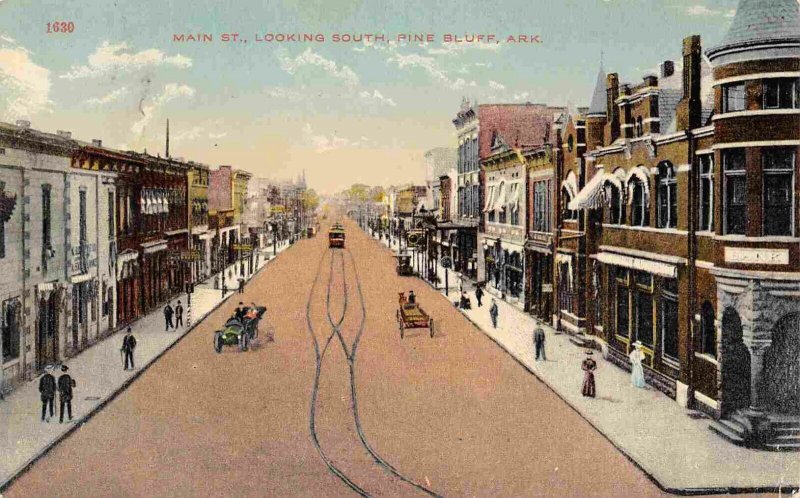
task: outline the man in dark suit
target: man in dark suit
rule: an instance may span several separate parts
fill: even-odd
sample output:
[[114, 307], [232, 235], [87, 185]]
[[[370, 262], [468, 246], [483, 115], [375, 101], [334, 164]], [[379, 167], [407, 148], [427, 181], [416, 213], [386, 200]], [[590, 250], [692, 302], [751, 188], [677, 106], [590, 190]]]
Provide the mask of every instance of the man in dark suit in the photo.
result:
[[[52, 417], [54, 413], [54, 400], [56, 388], [56, 381], [53, 375], [52, 376], [53, 365], [47, 365], [45, 368], [45, 374], [40, 378], [39, 390], [41, 397], [42, 405], [41, 416], [41, 420], [49, 422], [50, 417]], [[49, 405], [49, 416], [45, 415]]]
[[178, 300], [175, 309], [175, 314], [176, 318], [175, 325], [176, 328], [184, 326], [183, 325], [183, 315], [184, 309], [182, 305], [180, 300]]
[[68, 369], [67, 365], [62, 365], [61, 369], [63, 373], [58, 380], [58, 388], [60, 404], [60, 423], [63, 423], [65, 408], [66, 407], [68, 413], [68, 417], [71, 422], [72, 418], [72, 407], [71, 402], [73, 395], [73, 389], [76, 385], [75, 380], [67, 373]]
[[243, 302], [239, 302], [239, 306], [237, 307], [234, 315], [236, 319], [243, 323], [244, 319], [244, 318], [247, 312], [247, 308], [243, 305]]
[[169, 303], [165, 306], [164, 311], [165, 323], [165, 329], [167, 332], [170, 328], [174, 328], [172, 319], [174, 311]]
[[134, 358], [133, 354], [137, 343], [135, 338], [132, 334], [130, 326], [126, 331], [126, 335], [124, 336], [122, 345], [121, 350], [124, 355], [124, 369], [128, 370], [130, 364], [130, 369], [134, 369]]

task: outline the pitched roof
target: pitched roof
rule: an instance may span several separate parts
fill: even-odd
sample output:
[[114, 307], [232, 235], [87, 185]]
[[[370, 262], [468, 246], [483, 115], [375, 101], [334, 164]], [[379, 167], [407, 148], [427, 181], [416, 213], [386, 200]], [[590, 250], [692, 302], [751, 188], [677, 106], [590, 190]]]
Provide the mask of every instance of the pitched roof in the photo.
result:
[[550, 129], [553, 122], [554, 113], [565, 112], [566, 108], [553, 107], [542, 104], [482, 104], [478, 106], [479, 132], [479, 155], [482, 160], [492, 154], [491, 145], [492, 137], [495, 133], [507, 145], [513, 147], [536, 146], [542, 145], [553, 138]]
[[794, 39], [800, 37], [800, 5], [797, 0], [740, 0], [735, 16], [727, 33], [719, 46], [725, 46], [750, 42], [783, 39], [789, 38]]
[[602, 66], [599, 70], [593, 94], [590, 103], [589, 109], [587, 114], [591, 115], [598, 114], [606, 115], [607, 109], [607, 86], [606, 77]]

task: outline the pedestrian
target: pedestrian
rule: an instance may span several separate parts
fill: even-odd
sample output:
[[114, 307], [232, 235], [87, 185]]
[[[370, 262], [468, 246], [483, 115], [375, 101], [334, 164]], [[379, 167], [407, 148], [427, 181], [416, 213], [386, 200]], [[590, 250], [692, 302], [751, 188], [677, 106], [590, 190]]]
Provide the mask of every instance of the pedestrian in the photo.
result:
[[592, 357], [593, 353], [591, 350], [586, 350], [586, 357], [582, 363], [582, 369], [584, 372], [584, 378], [582, 386], [582, 395], [585, 397], [589, 397], [594, 398], [596, 395], [596, 387], [595, 383], [594, 372], [597, 368], [597, 364]]
[[59, 423], [63, 423], [65, 410], [66, 406], [69, 421], [72, 421], [72, 406], [71, 402], [73, 397], [73, 388], [75, 388], [76, 384], [75, 380], [66, 372], [69, 370], [67, 365], [62, 365], [61, 369], [62, 373], [58, 380], [58, 387], [60, 406], [60, 418]]
[[169, 329], [174, 327], [172, 319], [174, 311], [170, 303], [167, 303], [163, 311], [165, 319], [165, 330], [169, 332]]
[[643, 369], [643, 360], [645, 359], [645, 355], [641, 349], [642, 345], [641, 341], [637, 341], [633, 344], [633, 348], [629, 355], [632, 367], [631, 374], [631, 382], [634, 387], [643, 388], [646, 386]]
[[539, 325], [534, 332], [535, 358], [537, 361], [541, 358], [543, 361], [547, 361], [545, 351], [545, 333], [543, 328]]
[[410, 304], [412, 304], [416, 303], [416, 297], [413, 290], [410, 290], [408, 296], [408, 301], [406, 301]]
[[239, 294], [243, 294], [244, 293], [245, 283], [245, 279], [240, 277], [238, 280], [238, 292]]
[[217, 353], [221, 353], [222, 352], [223, 344], [223, 334], [222, 330], [217, 330], [214, 334], [214, 348]]
[[484, 293], [481, 286], [478, 286], [475, 292], [475, 294], [477, 302], [478, 307], [482, 307], [482, 298], [484, 294]]
[[176, 320], [175, 325], [176, 330], [179, 327], [183, 327], [183, 317], [184, 309], [182, 305], [180, 300], [178, 300], [174, 311], [175, 311]]
[[239, 307], [238, 305], [235, 311], [234, 317], [242, 323], [247, 312], [247, 310], [245, 306], [244, 308], [243, 302], [239, 302]]
[[489, 312], [491, 319], [493, 327], [493, 328], [497, 328], [499, 310], [496, 302], [494, 298], [492, 298], [492, 300]]
[[136, 347], [137, 343], [136, 339], [132, 334], [131, 327], [126, 328], [126, 334], [123, 339], [121, 350], [124, 356], [124, 370], [128, 370], [130, 368], [131, 370], [135, 369], [134, 360], [134, 351]]
[[[41, 420], [48, 422], [54, 413], [54, 400], [56, 388], [56, 381], [54, 377], [51, 373], [54, 369], [53, 365], [47, 365], [43, 376], [41, 377], [39, 385], [39, 390], [42, 403]], [[49, 417], [46, 413], [49, 406]]]

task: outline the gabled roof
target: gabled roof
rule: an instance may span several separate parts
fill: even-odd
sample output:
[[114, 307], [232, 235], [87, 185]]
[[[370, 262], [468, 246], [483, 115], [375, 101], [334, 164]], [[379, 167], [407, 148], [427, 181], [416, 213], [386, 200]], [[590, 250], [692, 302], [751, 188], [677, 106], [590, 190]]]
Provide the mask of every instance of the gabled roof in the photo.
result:
[[605, 116], [607, 111], [607, 89], [606, 76], [601, 65], [598, 73], [594, 90], [591, 100], [587, 115], [601, 115]]
[[511, 147], [539, 146], [554, 138], [550, 130], [554, 117], [554, 113], [565, 112], [565, 108], [548, 106], [543, 104], [482, 104], [478, 106], [479, 131], [479, 155], [481, 160], [492, 155], [492, 138], [494, 134], [504, 143]]

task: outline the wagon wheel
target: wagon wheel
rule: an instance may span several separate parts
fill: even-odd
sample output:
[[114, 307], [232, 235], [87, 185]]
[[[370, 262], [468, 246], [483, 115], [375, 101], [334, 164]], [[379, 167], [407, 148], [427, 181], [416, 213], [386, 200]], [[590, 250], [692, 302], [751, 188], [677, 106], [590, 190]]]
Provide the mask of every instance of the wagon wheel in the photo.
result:
[[434, 320], [431, 318], [428, 323], [430, 331], [430, 337], [433, 338], [434, 336]]
[[405, 338], [404, 337], [404, 324], [401, 319], [401, 321], [399, 323], [401, 339]]

